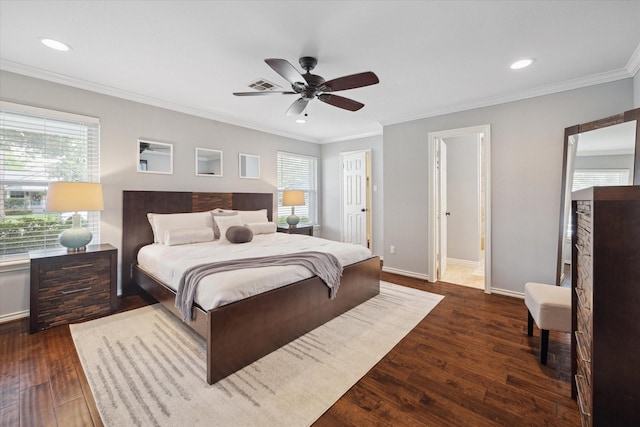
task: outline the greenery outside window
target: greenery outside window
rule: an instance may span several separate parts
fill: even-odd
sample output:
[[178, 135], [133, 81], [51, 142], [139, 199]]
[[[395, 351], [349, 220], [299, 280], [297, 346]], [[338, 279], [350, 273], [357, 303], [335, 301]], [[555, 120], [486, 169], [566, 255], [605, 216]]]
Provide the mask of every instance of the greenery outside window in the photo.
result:
[[[48, 183], [52, 181], [70, 181], [99, 182], [99, 119], [5, 102], [0, 102], [0, 262], [26, 257], [30, 250], [59, 247], [57, 238], [61, 231], [71, 227], [71, 213], [46, 213], [45, 209]], [[100, 212], [81, 212], [82, 226], [92, 231], [94, 238], [93, 243], [99, 243]]]
[[317, 159], [314, 157], [291, 153], [283, 152], [277, 152], [277, 187], [278, 191], [277, 198], [278, 201], [277, 220], [278, 225], [286, 225], [286, 219], [291, 213], [291, 206], [282, 206], [283, 190], [303, 190], [305, 195], [305, 206], [295, 206], [295, 213], [300, 219], [300, 225], [317, 224]]

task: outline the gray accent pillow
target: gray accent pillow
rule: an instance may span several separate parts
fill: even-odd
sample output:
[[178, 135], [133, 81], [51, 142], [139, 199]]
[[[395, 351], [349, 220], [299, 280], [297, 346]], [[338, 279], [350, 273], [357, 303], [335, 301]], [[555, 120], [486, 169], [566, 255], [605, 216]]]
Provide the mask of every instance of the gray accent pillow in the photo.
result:
[[252, 241], [253, 236], [253, 232], [248, 227], [244, 226], [232, 226], [227, 229], [226, 233], [226, 237], [229, 242], [234, 243], [246, 243]]

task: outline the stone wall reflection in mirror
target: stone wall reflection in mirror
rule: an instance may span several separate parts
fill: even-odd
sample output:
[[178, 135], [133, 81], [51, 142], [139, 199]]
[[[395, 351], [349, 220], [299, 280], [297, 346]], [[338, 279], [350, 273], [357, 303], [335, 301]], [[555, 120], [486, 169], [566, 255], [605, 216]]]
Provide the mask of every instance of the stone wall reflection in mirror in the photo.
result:
[[138, 142], [138, 154], [137, 171], [141, 173], [172, 174], [173, 172], [173, 144], [139, 139]]
[[255, 179], [260, 179], [260, 156], [239, 153], [239, 174], [240, 178]]
[[201, 176], [206, 176], [223, 177], [223, 162], [222, 151], [197, 147], [195, 150], [195, 165], [196, 175]]

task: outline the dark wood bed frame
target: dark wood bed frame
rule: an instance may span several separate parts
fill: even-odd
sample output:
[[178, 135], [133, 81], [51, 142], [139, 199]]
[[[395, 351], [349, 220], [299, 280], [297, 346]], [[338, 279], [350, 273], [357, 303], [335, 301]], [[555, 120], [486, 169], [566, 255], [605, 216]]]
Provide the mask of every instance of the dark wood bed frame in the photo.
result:
[[[329, 290], [322, 280], [316, 276], [230, 304], [209, 310], [194, 305], [194, 318], [188, 325], [206, 339], [207, 361], [207, 382], [211, 385], [365, 301], [379, 293], [380, 263], [378, 256], [367, 260], [345, 267], [337, 297], [331, 301], [329, 297]], [[273, 193], [231, 193], [123, 191], [122, 295], [136, 294], [143, 290], [152, 296], [178, 317], [180, 316], [175, 306], [175, 292], [159, 280], [137, 266], [137, 252], [143, 246], [153, 242], [153, 234], [146, 216], [147, 212], [162, 213], [200, 212], [217, 208], [243, 210], [267, 209], [270, 221], [273, 213]]]

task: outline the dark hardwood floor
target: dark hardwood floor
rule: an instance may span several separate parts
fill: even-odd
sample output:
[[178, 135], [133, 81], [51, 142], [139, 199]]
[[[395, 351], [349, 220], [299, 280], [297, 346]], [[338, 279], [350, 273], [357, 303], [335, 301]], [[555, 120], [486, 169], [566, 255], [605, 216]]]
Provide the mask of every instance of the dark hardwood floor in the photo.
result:
[[[526, 426], [580, 426], [576, 402], [570, 399], [570, 334], [551, 331], [547, 366], [539, 365], [539, 331], [535, 329], [534, 338], [526, 335], [526, 309], [522, 300], [498, 295], [486, 295], [480, 290], [444, 283], [428, 283], [421, 280], [383, 273], [384, 280], [444, 295], [444, 300], [409, 334], [316, 422], [313, 426], [362, 426], [381, 425], [404, 426]], [[67, 326], [60, 326], [32, 335], [28, 334], [28, 319], [0, 324], [0, 426], [98, 426], [102, 424]], [[140, 296], [121, 299], [121, 310], [133, 309], [149, 303]]]

